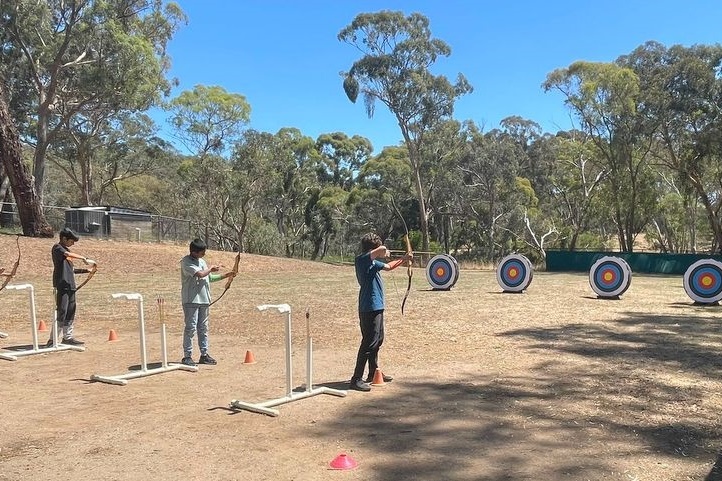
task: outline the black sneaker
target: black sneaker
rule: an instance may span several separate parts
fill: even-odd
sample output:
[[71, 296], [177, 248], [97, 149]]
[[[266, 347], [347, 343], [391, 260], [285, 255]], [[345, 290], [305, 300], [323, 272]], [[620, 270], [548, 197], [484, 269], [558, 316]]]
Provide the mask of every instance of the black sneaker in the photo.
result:
[[45, 345], [46, 349], [47, 348], [53, 347], [53, 338], [49, 339]]
[[188, 366], [196, 366], [196, 364], [191, 357], [183, 357], [181, 361], [182, 364]]
[[61, 342], [62, 344], [69, 345], [79, 346], [85, 344], [84, 342], [79, 340], [75, 338], [63, 338]]
[[200, 356], [198, 363], [201, 364], [216, 365], [217, 361], [214, 359], [208, 354], [204, 354]]
[[371, 391], [371, 387], [369, 383], [364, 382], [364, 381], [360, 379], [355, 381], [351, 381], [350, 385], [350, 389], [360, 391], [366, 392]]
[[[394, 378], [393, 377], [389, 375], [383, 374], [383, 381], [385, 382], [389, 382], [393, 381]], [[373, 376], [369, 376], [366, 380], [367, 383], [373, 383]]]

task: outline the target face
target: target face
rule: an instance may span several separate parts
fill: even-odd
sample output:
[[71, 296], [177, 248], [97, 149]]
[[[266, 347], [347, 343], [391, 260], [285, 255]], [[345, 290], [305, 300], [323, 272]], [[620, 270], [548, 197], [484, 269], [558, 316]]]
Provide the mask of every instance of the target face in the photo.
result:
[[533, 268], [531, 263], [525, 256], [518, 254], [511, 254], [501, 260], [496, 270], [497, 280], [499, 284], [505, 292], [521, 292], [528, 287], [532, 280], [533, 276]]
[[684, 288], [689, 297], [693, 300], [700, 303], [716, 303], [722, 300], [722, 263], [713, 259], [702, 259], [692, 264], [687, 270], [684, 275]]
[[627, 290], [631, 282], [631, 269], [626, 261], [620, 257], [605, 256], [596, 261], [590, 269], [589, 278], [590, 285], [595, 293], [600, 297], [605, 298], [614, 298], [619, 296]]
[[458, 266], [456, 262], [451, 256], [444, 254], [440, 254], [431, 258], [426, 267], [426, 277], [433, 289], [450, 289], [455, 283], [458, 278]]

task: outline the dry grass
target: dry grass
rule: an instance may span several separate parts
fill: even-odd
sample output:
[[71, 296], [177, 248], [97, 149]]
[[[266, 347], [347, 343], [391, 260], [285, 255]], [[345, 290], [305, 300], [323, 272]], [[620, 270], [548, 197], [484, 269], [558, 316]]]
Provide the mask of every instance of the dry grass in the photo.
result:
[[[181, 325], [178, 261], [187, 249], [182, 246], [119, 243], [84, 239], [73, 249], [99, 261], [100, 272], [79, 294], [78, 331], [89, 343], [87, 352], [33, 356], [14, 362], [1, 361], [0, 480], [63, 479], [172, 480], [316, 480], [334, 478], [326, 463], [345, 450], [360, 462], [359, 468], [342, 476], [354, 480], [557, 480], [663, 480], [720, 479], [712, 472], [722, 436], [719, 413], [722, 403], [720, 307], [695, 307], [683, 290], [681, 277], [634, 276], [629, 290], [619, 302], [595, 299], [584, 274], [536, 273], [526, 294], [502, 294], [492, 270], [462, 270], [458, 284], [449, 292], [431, 292], [422, 270], [417, 269], [404, 317], [398, 311], [407, 280], [402, 269], [387, 275], [387, 340], [382, 352], [383, 367], [398, 380], [369, 394], [352, 392], [344, 399], [322, 396], [280, 406], [278, 419], [247, 413], [229, 416], [225, 408], [231, 399], [262, 400], [283, 395], [283, 325], [275, 315], [256, 311], [258, 304], [287, 303], [293, 307], [294, 385], [304, 384], [305, 309], [310, 309], [316, 382], [342, 388], [353, 366], [358, 337], [355, 311], [357, 290], [352, 267], [243, 255], [240, 274], [225, 297], [212, 308], [212, 353], [221, 362], [196, 374], [178, 372], [132, 381], [126, 388], [87, 382], [90, 374], [119, 372], [138, 362], [135, 307], [110, 298], [111, 292], [141, 292], [145, 297], [150, 360], [159, 360], [154, 296], [166, 298], [170, 359], [179, 358]], [[35, 285], [38, 316], [47, 320], [52, 310], [49, 253], [53, 241], [21, 238], [23, 257], [17, 281]], [[27, 296], [20, 291], [0, 292], [0, 329], [12, 336], [0, 341], [0, 348], [29, 343]], [[0, 265], [9, 266], [15, 258], [14, 237], [0, 236]], [[233, 253], [209, 252], [208, 260], [232, 266]], [[259, 364], [244, 367], [242, 354], [252, 349]], [[118, 343], [104, 342], [111, 327], [122, 336]]]

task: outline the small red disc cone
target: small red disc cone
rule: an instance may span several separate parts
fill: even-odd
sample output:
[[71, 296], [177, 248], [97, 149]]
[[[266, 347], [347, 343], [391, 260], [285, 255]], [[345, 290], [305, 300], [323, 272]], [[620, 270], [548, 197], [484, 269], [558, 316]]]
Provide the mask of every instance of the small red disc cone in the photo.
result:
[[357, 461], [350, 457], [345, 453], [341, 453], [332, 460], [329, 464], [331, 469], [342, 470], [347, 470], [356, 468], [358, 465]]

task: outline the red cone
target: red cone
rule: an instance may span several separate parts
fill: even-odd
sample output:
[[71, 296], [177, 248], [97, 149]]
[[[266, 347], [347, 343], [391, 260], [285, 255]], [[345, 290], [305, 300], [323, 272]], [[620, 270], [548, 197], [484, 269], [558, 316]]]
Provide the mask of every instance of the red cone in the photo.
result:
[[357, 461], [343, 453], [341, 453], [332, 460], [329, 464], [331, 469], [342, 470], [347, 470], [356, 468], [358, 465]]

